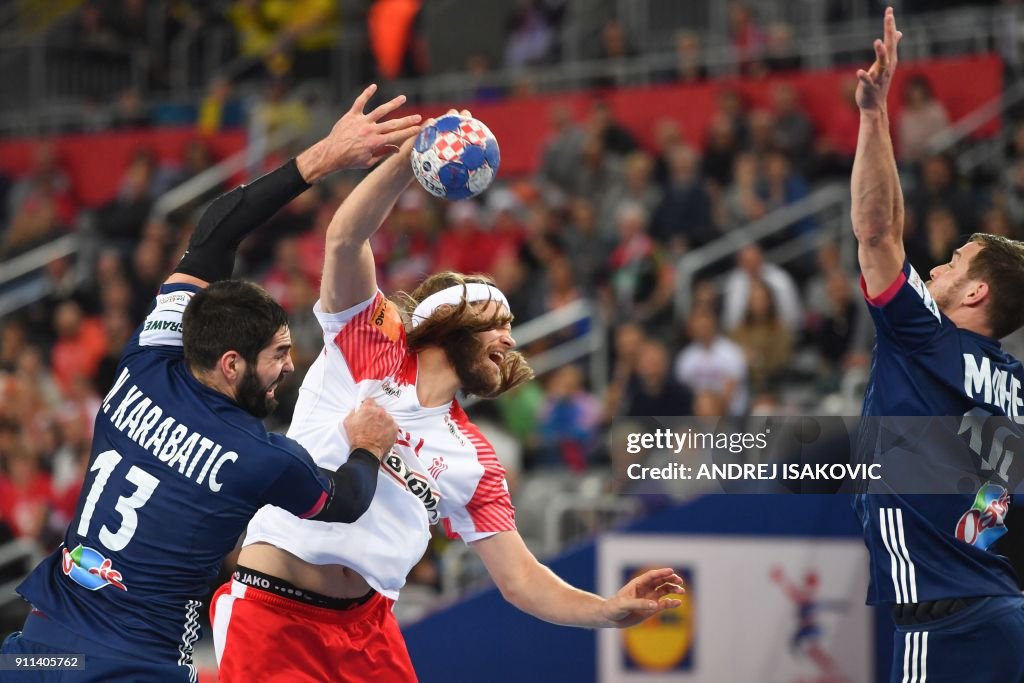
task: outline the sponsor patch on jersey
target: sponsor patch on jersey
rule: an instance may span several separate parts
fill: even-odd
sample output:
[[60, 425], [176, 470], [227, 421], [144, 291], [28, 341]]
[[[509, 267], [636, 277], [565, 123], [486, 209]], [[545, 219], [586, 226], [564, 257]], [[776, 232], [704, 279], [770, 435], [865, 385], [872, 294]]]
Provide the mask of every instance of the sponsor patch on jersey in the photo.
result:
[[381, 389], [384, 394], [391, 397], [397, 397], [401, 394], [401, 389], [392, 377], [386, 377], [383, 381]]
[[62, 553], [62, 572], [78, 585], [94, 591], [110, 585], [127, 592], [121, 573], [113, 568], [111, 560], [105, 557], [94, 549], [79, 544], [74, 550], [69, 551], [65, 546]]
[[921, 299], [926, 308], [937, 320], [941, 322], [941, 316], [937, 305], [927, 288], [925, 283], [915, 269], [911, 267], [908, 279], [908, 283]]
[[179, 291], [156, 295], [155, 310], [167, 309], [184, 310], [184, 308], [189, 302], [192, 296], [192, 292]]
[[466, 443], [460, 431], [451, 419], [449, 415], [445, 415], [444, 418], [445, 424], [452, 437], [464, 448], [466, 447]]
[[425, 475], [408, 467], [402, 458], [395, 450], [381, 459], [381, 467], [396, 483], [405, 488], [420, 500], [427, 512], [429, 524], [435, 524], [440, 520], [439, 506], [442, 496], [439, 490], [433, 487]]
[[139, 339], [139, 345], [144, 346], [182, 346], [182, 327], [181, 320], [185, 309], [194, 293], [186, 291], [177, 291], [158, 295], [156, 301], [154, 309], [145, 320]]
[[448, 469], [448, 465], [445, 461], [443, 456], [440, 456], [433, 458], [432, 463], [428, 470], [431, 476], [436, 480], [440, 477], [442, 473]]
[[383, 297], [377, 307], [375, 308], [371, 317], [371, 323], [393, 342], [397, 342], [403, 329], [403, 324], [400, 315], [393, 303]]
[[973, 507], [963, 514], [957, 525], [955, 533], [957, 539], [986, 551], [995, 541], [1006, 533], [1005, 518], [1011, 503], [1011, 497], [1004, 487], [995, 484], [987, 483], [978, 491]]

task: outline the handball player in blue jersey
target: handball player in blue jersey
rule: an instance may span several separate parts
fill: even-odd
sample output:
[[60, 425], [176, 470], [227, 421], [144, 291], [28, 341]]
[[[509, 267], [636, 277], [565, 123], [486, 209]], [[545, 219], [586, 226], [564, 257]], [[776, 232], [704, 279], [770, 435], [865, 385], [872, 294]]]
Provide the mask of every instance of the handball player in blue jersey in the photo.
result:
[[[862, 522], [870, 559], [869, 604], [888, 607], [897, 626], [890, 680], [906, 683], [1004, 683], [1024, 681], [1024, 598], [1011, 564], [997, 552], [994, 542], [1007, 531], [1004, 522], [1021, 463], [1014, 463], [1010, 440], [1019, 443], [1024, 404], [1022, 363], [1005, 352], [998, 341], [1024, 325], [1024, 243], [978, 233], [954, 252], [949, 262], [931, 269], [926, 282], [907, 261], [902, 239], [904, 208], [889, 130], [887, 100], [901, 36], [890, 7], [884, 17], [884, 39], [874, 41], [876, 60], [869, 70], [858, 72], [859, 137], [852, 177], [852, 218], [864, 291], [876, 328], [876, 346], [863, 408], [862, 439], [870, 456], [901, 466], [909, 462], [918, 484], [944, 477], [943, 450], [923, 446], [939, 427], [921, 432], [922, 441], [884, 446], [879, 421], [895, 425], [894, 416], [949, 416], [959, 424], [989, 417], [1002, 422], [1003, 436], [985, 430], [969, 431], [977, 477], [947, 482], [946, 493], [926, 495], [920, 490], [903, 491], [887, 485], [855, 497], [854, 504]], [[972, 481], [970, 492], [955, 486]]]
[[125, 348], [114, 384], [103, 400], [96, 421], [90, 461], [80, 500], [62, 546], [40, 564], [16, 590], [34, 607], [22, 630], [3, 641], [2, 654], [32, 657], [62, 654], [84, 655], [84, 671], [0, 671], [0, 681], [139, 682], [197, 681], [190, 654], [199, 634], [198, 612], [225, 555], [233, 549], [252, 515], [266, 504], [306, 518], [351, 524], [366, 510], [375, 492], [380, 457], [393, 446], [398, 426], [383, 409], [368, 401], [339, 423], [353, 449], [345, 465], [332, 472], [319, 469], [302, 446], [281, 435], [267, 432], [261, 420], [273, 410], [275, 388], [292, 369], [286, 313], [259, 286], [230, 278], [238, 244], [249, 232], [328, 172], [371, 166], [418, 132], [418, 116], [381, 121], [405, 101], [400, 96], [369, 113], [363, 111], [375, 88], [364, 91], [327, 137], [270, 174], [221, 196], [205, 211], [176, 270], [159, 289], [154, 308]]

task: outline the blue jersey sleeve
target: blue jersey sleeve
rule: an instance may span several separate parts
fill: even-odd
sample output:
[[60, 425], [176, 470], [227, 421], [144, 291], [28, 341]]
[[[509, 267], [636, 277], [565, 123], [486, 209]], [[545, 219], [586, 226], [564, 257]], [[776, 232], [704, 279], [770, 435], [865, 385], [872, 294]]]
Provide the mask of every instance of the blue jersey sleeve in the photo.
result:
[[153, 308], [125, 347], [124, 357], [145, 350], [157, 351], [165, 355], [181, 357], [183, 353], [182, 332], [182, 318], [186, 307], [191, 299], [202, 288], [189, 284], [162, 285], [155, 299]]
[[875, 324], [876, 334], [906, 351], [918, 349], [927, 344], [942, 332], [953, 327], [953, 323], [942, 314], [919, 274], [906, 260], [900, 275], [885, 291], [874, 297], [868, 296], [863, 278], [861, 280], [861, 288]]
[[321, 511], [333, 494], [333, 482], [317, 467], [308, 453], [301, 445], [281, 435], [270, 433], [271, 442], [287, 451], [291, 457], [287, 458], [287, 463], [275, 481], [270, 484], [265, 493], [265, 503], [279, 507], [301, 518], [313, 517]]

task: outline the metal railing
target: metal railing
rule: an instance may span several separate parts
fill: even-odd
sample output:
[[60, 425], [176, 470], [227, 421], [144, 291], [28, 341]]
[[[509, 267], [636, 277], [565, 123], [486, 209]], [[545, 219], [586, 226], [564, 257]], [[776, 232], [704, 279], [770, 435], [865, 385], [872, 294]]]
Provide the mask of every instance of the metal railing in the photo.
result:
[[513, 326], [513, 335], [519, 347], [525, 347], [561, 331], [586, 323], [588, 328], [583, 334], [575, 338], [531, 356], [530, 364], [538, 376], [585, 357], [590, 356], [589, 367], [591, 387], [596, 391], [603, 389], [608, 383], [607, 357], [602, 352], [606, 339], [606, 325], [596, 304], [590, 300], [580, 299], [522, 324]]
[[255, 170], [264, 158], [285, 148], [295, 142], [299, 136], [291, 132], [272, 136], [264, 140], [250, 138], [249, 142], [242, 149], [209, 168], [167, 191], [154, 203], [151, 216], [156, 219], [163, 220], [171, 213], [191, 203], [212, 189], [221, 185], [241, 172]]
[[[535, 91], [554, 91], [584, 88], [595, 84], [623, 86], [640, 86], [673, 80], [671, 74], [677, 63], [677, 56], [671, 48], [671, 42], [652, 36], [643, 42], [646, 52], [633, 57], [618, 59], [580, 58], [549, 66], [526, 69], [505, 68], [490, 72], [476, 81], [461, 73], [450, 73], [396, 81], [387, 84], [388, 91], [404, 93], [421, 102], [471, 101], [479, 88], [513, 89], [526, 81]], [[999, 10], [968, 8], [931, 14], [915, 15], [900, 45], [902, 61], [911, 61], [951, 55], [989, 51], [996, 40], [995, 31], [1000, 17]], [[826, 68], [855, 59], [870, 62], [872, 41], [880, 35], [881, 25], [878, 17], [828, 26], [794, 41], [791, 48], [773, 56], [799, 58], [804, 68]], [[701, 51], [699, 63], [711, 78], [736, 76], [749, 58], [740, 54], [725, 38], [726, 32], [712, 29]], [[672, 27], [673, 33], [681, 27]]]
[[226, 25], [212, 27], [189, 27], [174, 38], [168, 45], [170, 68], [170, 86], [172, 95], [178, 99], [196, 98], [212, 77], [216, 75], [232, 80], [259, 60], [256, 58], [237, 57], [229, 51], [233, 41], [234, 30]]
[[[852, 263], [855, 246], [849, 221], [850, 197], [848, 183], [833, 183], [820, 188], [799, 202], [781, 208], [746, 226], [733, 230], [707, 245], [689, 252], [679, 259], [676, 270], [676, 316], [683, 319], [689, 311], [695, 278], [699, 272], [714, 264], [733, 257], [743, 247], [779, 234], [803, 219], [825, 216], [832, 218], [821, 222], [817, 230], [782, 244], [766, 254], [768, 260], [777, 263], [785, 263], [811, 252], [826, 241], [836, 239], [840, 245], [844, 263]], [[957, 150], [975, 134], [994, 120], [1000, 120], [1006, 111], [1024, 102], [1024, 81], [1012, 85], [1001, 94], [967, 114], [930, 141], [929, 152], [946, 153]], [[1005, 149], [1010, 130], [1004, 125], [999, 135], [987, 140], [979, 141], [957, 155], [957, 167], [960, 173], [967, 174], [986, 164], [1005, 159]]]
[[636, 517], [642, 508], [638, 498], [608, 494], [595, 498], [584, 496], [561, 497], [551, 500], [545, 511], [545, 521], [542, 545], [545, 554], [552, 555], [573, 542], [597, 533], [613, 529]]
[[[52, 292], [52, 283], [41, 278], [25, 278], [39, 271], [54, 260], [75, 254], [79, 250], [80, 240], [79, 234], [73, 233], [61, 237], [1, 264], [0, 271], [0, 318], [43, 298]], [[23, 278], [27, 279], [23, 282], [16, 282]]]
[[690, 310], [693, 288], [697, 275], [710, 267], [732, 257], [744, 247], [781, 234], [799, 222], [811, 218], [817, 219], [818, 226], [815, 230], [784, 242], [766, 253], [766, 260], [777, 263], [785, 263], [815, 250], [826, 241], [836, 239], [840, 245], [845, 262], [849, 262], [853, 251], [852, 232], [848, 229], [850, 195], [848, 186], [841, 183], [832, 183], [818, 189], [802, 200], [780, 208], [745, 226], [734, 229], [717, 239], [682, 256], [677, 263], [675, 309], [677, 318], [685, 319]]
[[[704, 42], [699, 61], [710, 77], [727, 77], [738, 73], [746, 60], [727, 42], [727, 3], [670, 3], [653, 0], [620, 0], [598, 10], [595, 3], [576, 0], [560, 37], [563, 63], [527, 69], [499, 69], [475, 81], [462, 73], [441, 74], [387, 83], [387, 91], [404, 93], [423, 102], [471, 100], [479, 87], [511, 90], [525, 80], [537, 91], [552, 91], [583, 88], [594, 84], [641, 85], [671, 80], [677, 58], [673, 48], [676, 32], [684, 27], [699, 31]], [[82, 95], [92, 92], [113, 93], [128, 85], [143, 86], [148, 65], [141, 54], [111, 52], [105, 63], [87, 59], [59, 60], [52, 49], [65, 49], [51, 32], [23, 43], [0, 45], [0, 65], [11, 77], [1, 86], [0, 117], [0, 133], [23, 133], [54, 129], [83, 129], [85, 116], [80, 105]], [[881, 30], [878, 16], [827, 24], [822, 2], [795, 3], [773, 0], [756, 3], [762, 26], [779, 20], [801, 29], [788, 51], [776, 55], [798, 57], [804, 68], [824, 68], [851, 60], [869, 61], [872, 41]], [[222, 25], [186, 28], [170, 41], [153, 21], [152, 47], [165, 46], [169, 55], [170, 91], [162, 96], [169, 103], [194, 102], [214, 73], [232, 77], [250, 67], [258, 59], [230, 54], [232, 28]], [[1000, 24], [1017, 19], [1004, 8], [962, 8], [908, 17], [900, 52], [905, 61], [991, 50], [997, 43]], [[331, 61], [335, 72], [327, 86], [339, 96], [362, 75], [363, 67], [352, 52], [366, 39], [357, 15], [347, 21]], [[594, 48], [602, 19], [617, 15], [627, 27], [635, 45], [643, 46], [644, 54], [619, 60], [597, 59]], [[70, 13], [55, 24], [67, 28]], [[153, 3], [154, 14], [164, 4]]]
[[73, 25], [79, 11], [72, 4], [64, 3], [66, 7], [49, 18], [34, 30], [22, 28], [11, 34], [8, 40], [0, 41], [0, 70], [6, 76], [0, 84], [0, 132], [28, 132], [41, 130], [36, 114], [51, 106], [63, 111], [64, 116], [72, 117], [70, 106], [78, 106], [77, 116], [70, 120], [80, 121], [87, 118], [81, 103], [84, 97], [97, 95], [105, 97], [129, 85], [137, 85], [147, 65], [132, 50], [114, 47], [91, 47], [73, 44], [79, 38]]
[[[1024, 103], [1024, 81], [1019, 81], [1006, 89], [1003, 93], [961, 119], [932, 140], [928, 148], [930, 152], [941, 154], [956, 150], [966, 142], [979, 130], [994, 120], [1002, 119], [1006, 112]], [[968, 175], [983, 166], [1001, 167], [1006, 160], [1006, 151], [1010, 136], [1014, 133], [1011, 127], [1003, 125], [998, 134], [988, 139], [976, 142], [956, 156], [957, 169], [961, 174]]]
[[[49, 263], [56, 259], [79, 254], [87, 238], [77, 232], [59, 238], [8, 261], [0, 264], [0, 317], [38, 301], [51, 293], [52, 285], [43, 277], [29, 277], [38, 273]], [[285, 148], [296, 140], [296, 134], [284, 133], [266, 138], [260, 138], [219, 163], [164, 193], [154, 204], [151, 216], [162, 221], [172, 212], [193, 202], [208, 191], [247, 169], [256, 169], [266, 156]], [[76, 273], [79, 282], [84, 281], [91, 264], [77, 264]]]

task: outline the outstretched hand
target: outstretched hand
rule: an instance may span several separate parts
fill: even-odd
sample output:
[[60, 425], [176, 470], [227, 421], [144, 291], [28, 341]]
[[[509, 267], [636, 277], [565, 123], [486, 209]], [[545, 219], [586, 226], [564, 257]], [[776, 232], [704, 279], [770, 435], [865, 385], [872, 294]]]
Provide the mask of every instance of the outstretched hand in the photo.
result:
[[662, 611], [678, 607], [682, 604], [680, 599], [673, 597], [685, 593], [682, 579], [670, 567], [648, 571], [630, 581], [612, 597], [605, 601], [604, 610], [610, 625], [619, 628], [626, 628], [637, 624]]
[[399, 151], [399, 146], [419, 133], [421, 116], [417, 115], [382, 121], [387, 116], [403, 105], [407, 98], [403, 95], [398, 96], [367, 113], [363, 112], [378, 87], [372, 83], [357, 97], [352, 106], [334, 125], [328, 135], [301, 155], [299, 159], [300, 171], [307, 182], [312, 182], [320, 177], [339, 170], [366, 168]]
[[856, 102], [861, 111], [885, 111], [887, 98], [893, 74], [898, 61], [898, 44], [903, 34], [896, 29], [893, 7], [886, 8], [884, 20], [884, 40], [876, 39], [874, 45], [876, 58], [869, 70], [858, 70], [857, 75], [859, 81], [856, 93]]

